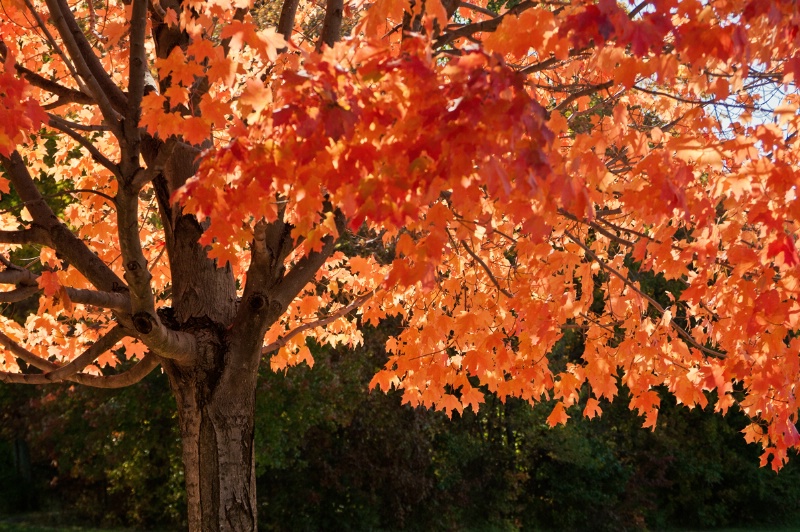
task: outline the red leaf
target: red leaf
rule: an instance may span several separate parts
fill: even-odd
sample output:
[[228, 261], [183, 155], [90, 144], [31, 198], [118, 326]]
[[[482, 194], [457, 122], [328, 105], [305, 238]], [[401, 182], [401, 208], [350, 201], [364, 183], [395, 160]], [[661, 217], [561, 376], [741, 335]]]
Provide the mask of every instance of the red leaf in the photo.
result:
[[783, 254], [783, 263], [791, 267], [800, 263], [800, 258], [795, 247], [793, 239], [788, 235], [784, 234], [776, 239], [768, 246], [767, 255], [768, 258], [773, 258], [778, 256], [779, 254]]

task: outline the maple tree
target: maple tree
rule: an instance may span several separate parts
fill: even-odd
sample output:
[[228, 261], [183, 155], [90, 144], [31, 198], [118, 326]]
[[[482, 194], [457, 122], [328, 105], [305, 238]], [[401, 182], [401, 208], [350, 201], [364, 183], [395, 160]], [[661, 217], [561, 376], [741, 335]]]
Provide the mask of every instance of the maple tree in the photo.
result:
[[[38, 297], [38, 312], [21, 322], [2, 317], [2, 381], [35, 384], [64, 381], [103, 387], [132, 385], [160, 365], [167, 375], [179, 406], [191, 530], [253, 530], [256, 520], [253, 444], [253, 406], [258, 365], [265, 356], [274, 370], [314, 360], [306, 342], [358, 345], [360, 325], [398, 316], [404, 329], [387, 343], [389, 358], [371, 386], [402, 389], [404, 402], [454, 412], [480, 408], [485, 392], [532, 401], [556, 400], [548, 424], [564, 423], [579, 400], [590, 418], [626, 384], [647, 428], [657, 425], [660, 386], [669, 390], [681, 404], [705, 406], [715, 390], [717, 412], [736, 405], [752, 419], [743, 437], [764, 447], [762, 462], [778, 469], [800, 442], [797, 430], [798, 330], [797, 149], [800, 11], [791, 0], [513, 1], [399, 0], [256, 3], [240, 0], [191, 1], [2, 0], [0, 60], [0, 190], [18, 199], [2, 216], [4, 303]], [[548, 365], [548, 354], [567, 327], [582, 332], [584, 355], [561, 372]], [[650, 272], [681, 283], [666, 306], [642, 289], [639, 278]], [[56, 196], [71, 198], [61, 213], [47, 203]], [[59, 182], [57, 193], [42, 193], [43, 179]], [[36, 261], [23, 262], [25, 250], [36, 249]]]

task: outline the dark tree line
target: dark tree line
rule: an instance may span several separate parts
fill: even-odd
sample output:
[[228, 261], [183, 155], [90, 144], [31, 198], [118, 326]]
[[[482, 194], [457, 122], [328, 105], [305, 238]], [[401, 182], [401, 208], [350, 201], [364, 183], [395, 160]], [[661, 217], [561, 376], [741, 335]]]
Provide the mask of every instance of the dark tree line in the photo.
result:
[[[627, 409], [627, 400], [607, 405], [601, 419], [585, 420], [575, 408], [568, 426], [549, 429], [544, 421], [550, 409], [510, 400], [504, 404], [490, 396], [481, 411], [448, 420], [443, 414], [402, 406], [398, 395], [366, 392], [367, 383], [382, 360], [383, 331], [369, 331], [363, 357], [340, 350], [317, 349], [315, 369], [295, 368], [284, 374], [265, 373], [258, 392], [256, 450], [261, 530], [414, 530], [507, 529], [612, 530], [676, 527], [710, 527], [798, 523], [800, 516], [800, 473], [795, 459], [779, 474], [758, 467], [758, 448], [745, 445], [739, 433], [746, 420], [735, 411], [723, 417], [696, 409], [691, 411], [665, 400], [656, 432], [640, 429], [643, 420]], [[181, 529], [185, 513], [179, 437], [173, 401], [164, 376], [156, 374], [121, 394], [64, 385], [39, 388], [1, 387], [0, 503], [4, 513], [47, 509], [54, 520], [147, 528]], [[581, 344], [579, 334], [568, 334], [559, 346], [564, 360]]]

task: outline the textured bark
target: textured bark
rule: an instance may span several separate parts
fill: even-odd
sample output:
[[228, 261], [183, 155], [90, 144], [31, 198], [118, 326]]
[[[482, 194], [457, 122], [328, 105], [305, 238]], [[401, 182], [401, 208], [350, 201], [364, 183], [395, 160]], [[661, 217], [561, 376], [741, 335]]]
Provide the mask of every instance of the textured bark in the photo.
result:
[[316, 49], [321, 49], [324, 44], [331, 47], [341, 39], [341, 31], [343, 16], [343, 0], [327, 0], [325, 18], [324, 16], [323, 25], [318, 44]]
[[223, 335], [210, 329], [194, 332], [204, 340], [200, 358], [191, 365], [173, 361], [163, 363], [178, 404], [188, 505], [188, 522], [190, 531], [242, 531], [257, 530], [257, 519], [254, 446], [254, 415], [256, 370], [242, 367], [237, 361], [247, 358], [232, 350]]

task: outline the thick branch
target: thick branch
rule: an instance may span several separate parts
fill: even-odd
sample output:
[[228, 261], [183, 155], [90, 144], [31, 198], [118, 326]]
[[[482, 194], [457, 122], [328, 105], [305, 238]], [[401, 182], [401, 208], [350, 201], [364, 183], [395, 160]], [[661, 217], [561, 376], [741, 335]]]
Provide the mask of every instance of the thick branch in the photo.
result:
[[297, 9], [299, 4], [299, 0], [284, 0], [281, 11], [277, 29], [278, 33], [282, 34], [285, 40], [289, 43], [292, 33]]
[[129, 295], [124, 292], [108, 292], [85, 289], [81, 289], [66, 287], [67, 295], [73, 303], [86, 305], [114, 310], [129, 314], [131, 313], [131, 305]]
[[332, 236], [328, 236], [323, 240], [324, 244], [321, 250], [312, 252], [300, 259], [290, 271], [286, 274], [278, 285], [276, 298], [285, 310], [291, 302], [300, 292], [314, 277], [319, 269], [333, 252], [335, 245], [335, 240]]
[[[159, 365], [159, 360], [154, 354], [148, 353], [130, 369], [118, 374], [105, 376], [98, 376], [83, 374], [74, 375], [66, 380], [92, 387], [110, 389], [126, 387], [141, 381]], [[0, 372], [0, 381], [9, 383], [41, 385], [60, 381], [48, 380], [44, 374], [20, 374], [5, 372]]]
[[[17, 289], [7, 292], [0, 292], [0, 302], [17, 302], [32, 296], [41, 290], [38, 283], [38, 275], [30, 271], [16, 266], [0, 256], [0, 260], [9, 268], [0, 272], [0, 284], [17, 284]], [[127, 293], [121, 292], [108, 292], [85, 289], [80, 289], [69, 287], [65, 287], [68, 296], [73, 303], [88, 305], [115, 310], [129, 314], [131, 309], [130, 299]]]
[[[276, 287], [274, 299], [281, 305], [281, 314], [300, 292], [314, 277], [319, 269], [333, 252], [337, 241], [334, 237], [329, 235], [323, 239], [323, 248], [318, 251], [312, 251], [300, 259], [288, 273], [283, 277]], [[346, 224], [342, 213], [338, 211], [335, 214], [335, 222], [340, 235], [346, 231]]]
[[146, 53], [144, 44], [148, 10], [147, 6], [148, 0], [133, 0], [130, 28], [131, 33], [130, 40], [128, 103], [125, 119], [123, 123], [123, 136], [120, 140], [122, 155], [121, 167], [124, 179], [132, 179], [136, 172], [140, 168], [141, 138], [139, 127], [139, 123], [141, 116], [141, 103], [144, 93], [146, 78], [145, 74], [148, 70]]
[[13, 269], [9, 269], [0, 271], [0, 284], [9, 284], [29, 286], [38, 286], [38, 275], [23, 268], [16, 267]]
[[0, 303], [15, 303], [26, 299], [39, 292], [39, 288], [36, 286], [24, 286], [5, 292], [0, 292]]
[[28, 229], [12, 231], [0, 231], [0, 243], [5, 244], [14, 244], [18, 245], [33, 244], [38, 244], [53, 247], [48, 233], [39, 226], [33, 226]]
[[194, 357], [196, 350], [196, 340], [193, 335], [168, 329], [161, 321], [156, 312], [151, 283], [152, 276], [148, 268], [148, 264], [142, 251], [138, 227], [138, 191], [130, 192], [123, 186], [116, 197], [118, 220], [118, 229], [121, 253], [125, 270], [125, 278], [129, 285], [133, 326], [139, 334], [139, 338], [153, 351], [158, 355], [166, 358], [184, 360]]
[[[254, 226], [254, 237], [251, 247], [251, 263], [248, 269], [246, 282], [242, 299], [233, 323], [232, 334], [237, 340], [242, 352], [258, 353], [266, 330], [283, 312], [286, 308], [279, 302], [270, 303], [270, 299], [276, 284], [282, 279], [284, 268], [284, 260], [291, 251], [293, 244], [290, 234], [290, 226], [283, 222], [283, 213], [284, 209], [282, 204], [277, 220], [270, 223], [262, 220]], [[257, 365], [261, 357], [250, 359], [250, 364]]]
[[124, 290], [125, 284], [110, 268], [60, 221], [44, 199], [33, 181], [21, 156], [15, 150], [10, 158], [0, 155], [0, 163], [6, 171], [17, 193], [25, 204], [33, 219], [36, 226], [47, 232], [52, 246], [98, 289], [110, 292]]
[[99, 106], [108, 124], [119, 134], [119, 108], [127, 106], [127, 100], [122, 92], [113, 82], [103, 68], [84, 35], [65, 0], [46, 0], [53, 21], [81, 78], [86, 82], [93, 98]]
[[178, 143], [174, 138], [170, 138], [165, 143], [161, 144], [158, 150], [158, 154], [153, 162], [148, 165], [147, 169], [138, 172], [131, 181], [130, 188], [135, 191], [141, 190], [145, 185], [149, 183], [164, 171], [166, 165], [173, 153]]
[[326, 10], [320, 37], [317, 45], [317, 49], [321, 49], [323, 44], [331, 47], [341, 39], [341, 30], [343, 15], [343, 0], [327, 0], [326, 6]]

